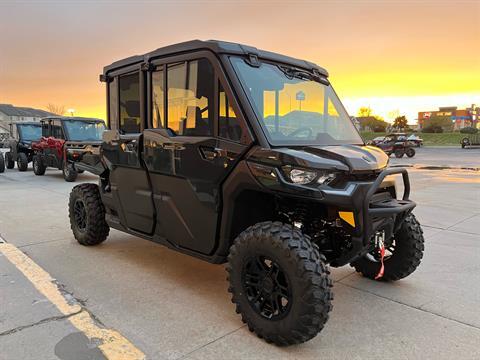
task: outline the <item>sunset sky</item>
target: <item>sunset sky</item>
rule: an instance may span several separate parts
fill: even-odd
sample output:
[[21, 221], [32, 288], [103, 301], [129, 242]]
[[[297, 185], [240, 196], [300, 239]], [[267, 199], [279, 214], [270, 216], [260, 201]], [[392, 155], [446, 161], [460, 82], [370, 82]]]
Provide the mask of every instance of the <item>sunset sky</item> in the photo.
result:
[[351, 115], [356, 115], [359, 107], [370, 106], [374, 112], [389, 120], [394, 111], [407, 115], [410, 123], [414, 123], [419, 110], [433, 110], [439, 106], [468, 106], [473, 103], [480, 104], [480, 1], [374, 1], [212, 1], [20, 1], [0, 0], [0, 103], [43, 108], [49, 103], [76, 109], [75, 115], [105, 117], [105, 90], [97, 78], [104, 66], [116, 60], [177, 42], [194, 39], [218, 39], [242, 43], [312, 61], [328, 69], [333, 84]]

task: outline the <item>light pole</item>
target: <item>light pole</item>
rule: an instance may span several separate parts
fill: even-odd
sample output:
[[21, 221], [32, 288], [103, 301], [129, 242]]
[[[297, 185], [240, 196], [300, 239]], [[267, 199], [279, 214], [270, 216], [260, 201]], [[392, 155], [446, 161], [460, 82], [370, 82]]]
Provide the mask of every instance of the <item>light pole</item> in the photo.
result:
[[66, 111], [71, 115], [69, 116], [73, 117], [74, 116], [75, 110], [76, 109], [71, 108]]

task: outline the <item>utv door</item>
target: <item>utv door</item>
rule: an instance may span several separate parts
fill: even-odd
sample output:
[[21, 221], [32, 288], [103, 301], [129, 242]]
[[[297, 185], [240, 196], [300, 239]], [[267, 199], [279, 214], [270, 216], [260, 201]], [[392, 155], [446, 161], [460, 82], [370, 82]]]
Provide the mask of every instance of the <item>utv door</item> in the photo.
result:
[[51, 136], [47, 140], [49, 156], [52, 166], [62, 169], [63, 165], [64, 156], [64, 152], [65, 136], [61, 120], [55, 119], [50, 121], [50, 126]]
[[63, 155], [63, 145], [65, 141], [63, 132], [60, 120], [49, 119], [49, 120], [42, 121], [42, 137], [44, 137], [42, 153], [43, 153], [43, 161], [46, 166], [53, 167], [61, 169], [61, 163]]
[[115, 207], [122, 224], [129, 229], [147, 234], [153, 233], [154, 219], [154, 210], [152, 196], [147, 172], [141, 155], [143, 120], [141, 101], [144, 92], [142, 89], [144, 85], [142, 72], [137, 71], [132, 73], [115, 77], [109, 84], [109, 118], [112, 128], [118, 129], [119, 138], [102, 145], [103, 154], [110, 164], [110, 177], [111, 192], [117, 205]]
[[219, 115], [220, 97], [224, 107], [227, 106], [225, 93], [217, 81], [212, 59], [205, 57], [159, 65], [151, 76], [151, 96], [153, 128], [144, 132], [144, 156], [146, 165], [149, 171], [157, 214], [157, 227], [156, 233], [175, 245], [208, 255], [214, 249], [219, 216], [221, 208], [221, 184], [247, 147], [248, 140], [242, 136], [247, 130], [237, 125], [239, 121], [231, 108], [232, 131], [236, 133], [234, 140], [219, 137]]

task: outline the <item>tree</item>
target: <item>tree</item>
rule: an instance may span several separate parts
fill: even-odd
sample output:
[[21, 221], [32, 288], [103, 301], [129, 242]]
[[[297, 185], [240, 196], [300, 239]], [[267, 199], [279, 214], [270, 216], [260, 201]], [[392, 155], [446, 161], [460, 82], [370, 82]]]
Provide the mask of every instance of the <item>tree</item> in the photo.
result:
[[435, 125], [429, 125], [425, 127], [422, 130], [423, 133], [443, 133], [443, 128], [441, 126]]
[[361, 107], [358, 112], [358, 116], [361, 117], [367, 117], [372, 116], [373, 112], [371, 108], [369, 107]]
[[408, 122], [406, 116], [399, 116], [397, 117], [396, 117], [393, 123], [393, 126], [398, 129], [404, 129], [408, 127]]
[[47, 106], [47, 110], [52, 113], [56, 115], [63, 115], [65, 112], [65, 106], [63, 105], [58, 105], [50, 103]]
[[393, 110], [389, 112], [388, 113], [388, 118], [393, 119], [395, 119], [400, 116], [400, 113], [398, 109], [394, 109], [396, 110]]
[[448, 116], [434, 116], [429, 119], [425, 124], [426, 127], [430, 126], [433, 127], [440, 127], [445, 131], [452, 131], [453, 129], [453, 124], [451, 118]]
[[375, 116], [370, 116], [366, 117], [361, 117], [357, 118], [360, 122], [362, 130], [363, 129], [370, 129], [371, 131], [378, 132], [385, 132], [386, 128], [389, 125], [379, 117]]

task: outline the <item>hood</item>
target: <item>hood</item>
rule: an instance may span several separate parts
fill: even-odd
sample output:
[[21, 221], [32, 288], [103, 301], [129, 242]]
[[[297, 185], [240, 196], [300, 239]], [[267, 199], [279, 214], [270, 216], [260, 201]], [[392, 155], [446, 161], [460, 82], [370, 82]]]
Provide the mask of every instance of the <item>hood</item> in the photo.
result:
[[385, 168], [388, 164], [388, 157], [381, 149], [370, 146], [346, 145], [338, 145], [334, 146], [308, 146], [300, 148], [277, 148], [269, 149], [257, 148], [252, 151], [248, 157], [249, 160], [272, 166], [279, 167], [285, 165], [291, 165], [308, 168], [339, 170], [343, 171], [356, 172], [375, 171]]
[[346, 145], [340, 145], [336, 146], [311, 146], [304, 149], [305, 151], [324, 157], [338, 160], [347, 165], [351, 172], [377, 170], [385, 168], [388, 164], [389, 158], [384, 151], [376, 147], [370, 146]]

